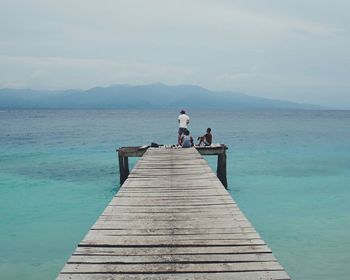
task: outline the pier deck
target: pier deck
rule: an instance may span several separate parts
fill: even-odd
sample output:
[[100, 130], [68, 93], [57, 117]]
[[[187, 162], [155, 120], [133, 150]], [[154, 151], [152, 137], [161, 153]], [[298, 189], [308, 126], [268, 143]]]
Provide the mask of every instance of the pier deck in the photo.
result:
[[57, 279], [61, 280], [76, 279], [129, 279], [233, 279], [247, 280], [256, 279], [265, 280], [269, 279], [282, 280], [290, 278], [272, 254], [271, 251], [243, 214], [206, 162], [196, 149], [156, 149], [149, 148], [138, 162], [121, 188], [77, 248], [64, 267]]

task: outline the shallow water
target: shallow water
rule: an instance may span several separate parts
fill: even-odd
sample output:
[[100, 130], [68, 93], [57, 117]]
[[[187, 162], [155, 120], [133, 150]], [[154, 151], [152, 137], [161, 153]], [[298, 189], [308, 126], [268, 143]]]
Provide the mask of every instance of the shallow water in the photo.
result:
[[[147, 144], [151, 142], [164, 143], [176, 143], [177, 112], [154, 111], [100, 110], [29, 110], [0, 111], [0, 279], [24, 279], [29, 280], [54, 279], [67, 259], [117, 190], [119, 185], [118, 167], [115, 151], [119, 146]], [[273, 250], [275, 254], [293, 279], [347, 279], [350, 272], [349, 262], [350, 234], [350, 111], [215, 112], [206, 113], [194, 111], [189, 113], [191, 118], [190, 130], [195, 137], [203, 133], [209, 125], [213, 130], [214, 142], [226, 143], [229, 147], [228, 154], [228, 170], [230, 191], [241, 208]], [[208, 157], [209, 164], [215, 169], [215, 157]]]

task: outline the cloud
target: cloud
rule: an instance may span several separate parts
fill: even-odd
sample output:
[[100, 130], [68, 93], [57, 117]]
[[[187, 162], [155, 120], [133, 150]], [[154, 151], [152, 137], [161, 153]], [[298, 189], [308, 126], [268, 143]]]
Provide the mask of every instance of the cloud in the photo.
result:
[[[58, 57], [35, 57], [13, 56], [0, 56], [0, 63], [2, 66], [0, 69], [0, 87], [26, 87], [52, 89], [81, 88], [85, 89], [99, 85], [104, 86], [117, 83], [122, 83], [139, 84], [157, 82], [161, 80], [171, 84], [184, 83], [188, 82], [189, 77], [193, 74], [191, 69], [178, 67], [170, 67], [165, 65], [141, 63], [127, 63], [104, 59], [82, 59]], [[15, 71], [17, 76], [13, 75]]]
[[[75, 1], [63, 0], [29, 0], [20, 2], [16, 0], [0, 0], [0, 35], [0, 85], [42, 88], [82, 88], [119, 83], [128, 83], [132, 84], [158, 82], [173, 84], [185, 83], [196, 84], [217, 90], [225, 89], [260, 92], [269, 97], [301, 101], [307, 96], [298, 95], [299, 100], [295, 100], [295, 90], [313, 90], [329, 96], [330, 101], [339, 92], [345, 92], [349, 89], [348, 74], [350, 70], [350, 40], [347, 28], [350, 22], [345, 11], [350, 7], [347, 3], [327, 5], [314, 1], [297, 1], [193, 0], [189, 1], [151, 0], [146, 1], [134, 0]], [[344, 99], [350, 105], [350, 97]]]

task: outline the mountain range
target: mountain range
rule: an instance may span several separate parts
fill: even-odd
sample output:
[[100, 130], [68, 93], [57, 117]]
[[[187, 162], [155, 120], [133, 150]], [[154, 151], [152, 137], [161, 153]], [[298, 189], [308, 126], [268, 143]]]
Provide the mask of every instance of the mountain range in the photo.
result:
[[3, 109], [109, 109], [171, 109], [175, 108], [200, 109], [222, 109], [226, 110], [253, 109], [288, 109], [292, 110], [305, 109], [326, 109], [320, 106], [307, 104], [302, 104], [286, 101], [257, 97], [235, 92], [223, 91], [212, 91], [198, 86], [190, 85], [185, 85], [171, 86], [163, 84], [150, 84], [137, 86], [127, 85], [115, 85], [107, 87], [97, 87], [86, 90], [72, 90], [52, 91], [25, 89], [0, 89], [0, 108]]

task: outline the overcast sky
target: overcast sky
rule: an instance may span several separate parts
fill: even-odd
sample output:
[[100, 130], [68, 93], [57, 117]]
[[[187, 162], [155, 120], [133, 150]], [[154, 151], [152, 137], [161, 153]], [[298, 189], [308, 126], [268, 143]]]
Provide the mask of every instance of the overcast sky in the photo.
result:
[[160, 82], [172, 85], [179, 84], [195, 84], [214, 90], [230, 90], [260, 96], [302, 102], [350, 108], [350, 2], [339, 0], [252, 0], [234, 1], [230, 0], [83, 0], [0, 0], [0, 87], [47, 89], [87, 88], [121, 83], [136, 84]]

